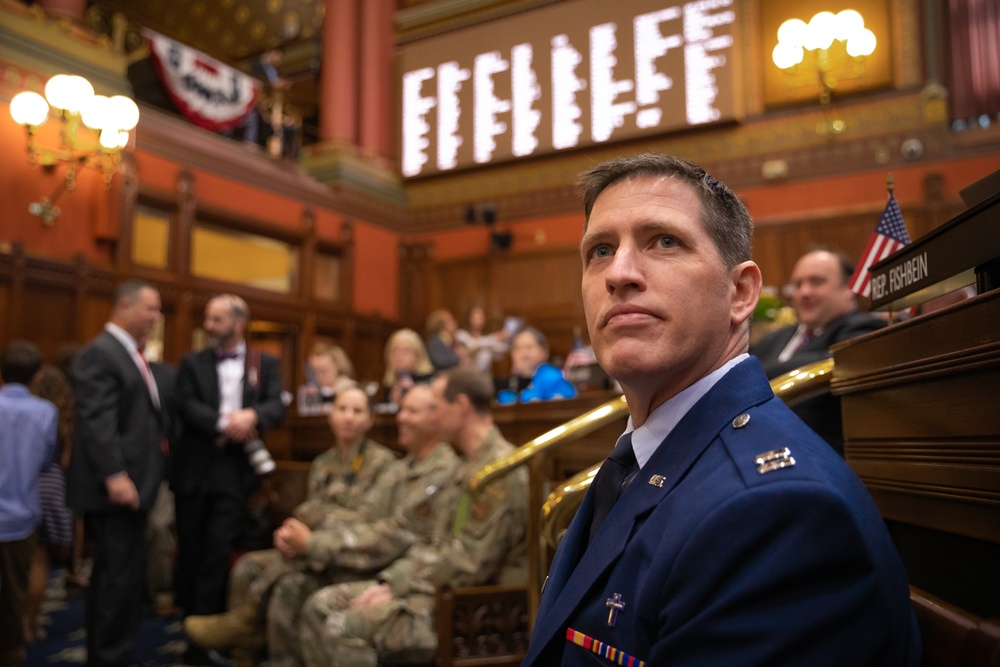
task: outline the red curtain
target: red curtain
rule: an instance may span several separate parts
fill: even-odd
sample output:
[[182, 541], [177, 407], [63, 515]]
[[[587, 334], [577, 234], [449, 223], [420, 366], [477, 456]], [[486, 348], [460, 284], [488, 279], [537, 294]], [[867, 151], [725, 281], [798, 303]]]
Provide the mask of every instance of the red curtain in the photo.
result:
[[1000, 0], [949, 0], [951, 50], [951, 82], [950, 89], [953, 120], [969, 120], [985, 114], [992, 116], [994, 121], [1000, 112]]

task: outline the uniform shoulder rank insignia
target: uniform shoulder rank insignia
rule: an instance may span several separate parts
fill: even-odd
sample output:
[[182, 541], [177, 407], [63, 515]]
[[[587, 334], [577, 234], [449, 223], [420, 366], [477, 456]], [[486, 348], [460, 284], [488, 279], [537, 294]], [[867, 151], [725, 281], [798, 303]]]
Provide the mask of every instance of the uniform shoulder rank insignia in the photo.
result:
[[786, 446], [785, 448], [772, 450], [758, 455], [754, 459], [759, 474], [763, 474], [784, 468], [793, 466], [797, 463]]
[[645, 662], [616, 648], [573, 629], [567, 627], [566, 640], [577, 645], [615, 664], [630, 667], [645, 667]]

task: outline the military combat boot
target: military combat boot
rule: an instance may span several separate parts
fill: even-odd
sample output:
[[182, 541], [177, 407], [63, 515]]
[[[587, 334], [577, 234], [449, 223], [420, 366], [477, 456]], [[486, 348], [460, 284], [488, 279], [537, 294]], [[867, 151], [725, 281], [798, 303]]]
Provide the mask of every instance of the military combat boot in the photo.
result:
[[190, 616], [185, 619], [183, 625], [184, 632], [189, 639], [204, 648], [222, 650], [233, 648], [240, 648], [256, 650], [264, 647], [266, 642], [264, 617], [262, 612], [255, 605], [248, 603], [222, 614], [206, 616]]

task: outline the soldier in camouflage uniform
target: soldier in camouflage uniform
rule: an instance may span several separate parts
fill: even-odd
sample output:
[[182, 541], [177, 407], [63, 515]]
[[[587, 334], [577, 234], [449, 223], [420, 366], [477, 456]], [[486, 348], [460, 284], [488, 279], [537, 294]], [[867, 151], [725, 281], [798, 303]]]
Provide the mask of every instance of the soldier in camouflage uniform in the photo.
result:
[[434, 508], [446, 494], [460, 461], [451, 446], [441, 441], [438, 401], [429, 385], [415, 385], [403, 398], [397, 418], [400, 445], [407, 451], [407, 456], [390, 467], [379, 491], [392, 501], [393, 513], [364, 521], [342, 521], [338, 515], [331, 515], [326, 523], [310, 534], [304, 553], [309, 568], [281, 578], [274, 587], [267, 610], [267, 639], [270, 666], [301, 664], [298, 630], [300, 609], [309, 595], [324, 586], [368, 577], [384, 568], [406, 552], [412, 545], [424, 542], [433, 534]]
[[275, 533], [275, 549], [251, 552], [240, 558], [230, 572], [228, 612], [211, 616], [188, 616], [184, 622], [184, 630], [190, 640], [206, 648], [223, 649], [233, 647], [255, 649], [263, 647], [263, 613], [266, 594], [275, 581], [285, 574], [303, 569], [304, 562], [287, 543], [289, 533], [298, 527], [319, 526], [330, 512], [346, 512], [350, 517], [361, 511], [388, 513], [390, 503], [378, 492], [382, 475], [396, 459], [393, 451], [365, 437], [374, 422], [368, 396], [356, 387], [338, 394], [329, 420], [337, 445], [316, 458], [310, 468], [307, 499], [294, 510], [293, 515]]
[[441, 497], [450, 502], [435, 504], [434, 533], [431, 544], [413, 546], [406, 555], [368, 581], [325, 587], [311, 596], [302, 608], [300, 630], [302, 657], [307, 666], [375, 667], [379, 661], [394, 662], [432, 661], [438, 647], [433, 618], [435, 586], [441, 582], [463, 587], [489, 583], [524, 584], [526, 580], [526, 558], [525, 537], [527, 494], [526, 472], [522, 469], [492, 483], [473, 495], [468, 488], [468, 480], [482, 466], [514, 450], [494, 426], [490, 409], [493, 390], [489, 379], [473, 369], [453, 369], [435, 379], [431, 385], [442, 404], [442, 426], [444, 433], [459, 450], [464, 463]]

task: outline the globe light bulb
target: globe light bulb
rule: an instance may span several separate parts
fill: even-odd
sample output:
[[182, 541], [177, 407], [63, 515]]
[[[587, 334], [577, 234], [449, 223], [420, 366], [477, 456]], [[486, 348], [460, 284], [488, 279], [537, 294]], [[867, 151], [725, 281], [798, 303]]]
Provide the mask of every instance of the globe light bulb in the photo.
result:
[[873, 32], [868, 29], [862, 29], [860, 32], [853, 36], [847, 41], [846, 48], [848, 55], [855, 57], [865, 57], [871, 54], [875, 49], [877, 41]]
[[81, 119], [86, 126], [94, 130], [102, 130], [109, 127], [113, 127], [109, 123], [112, 119], [110, 104], [110, 99], [102, 95], [94, 95], [81, 112]]
[[813, 16], [809, 22], [804, 47], [809, 50], [826, 50], [831, 46], [835, 37], [836, 21], [834, 15], [830, 12], [820, 12]]
[[99, 140], [102, 147], [108, 150], [113, 151], [123, 148], [128, 143], [129, 137], [128, 132], [119, 130], [115, 128], [106, 128], [101, 130]]
[[855, 10], [847, 9], [836, 14], [835, 19], [835, 39], [847, 42], [855, 35], [864, 30], [864, 21], [862, 15]]
[[53, 107], [72, 113], [79, 113], [94, 95], [93, 86], [84, 77], [60, 74], [52, 77], [45, 85], [45, 97]]
[[35, 127], [43, 124], [48, 119], [49, 105], [41, 95], [28, 91], [17, 94], [11, 101], [10, 108], [11, 116], [17, 124]]
[[782, 42], [776, 45], [772, 53], [772, 59], [775, 65], [781, 69], [787, 69], [801, 63], [804, 57], [804, 49], [800, 46], [795, 46], [786, 44]]
[[117, 95], [110, 98], [109, 102], [111, 110], [111, 115], [114, 120], [112, 126], [124, 131], [128, 131], [136, 127], [139, 119], [139, 110], [135, 102], [129, 98], [121, 95]]
[[804, 45], [808, 28], [805, 22], [798, 18], [785, 21], [779, 28], [777, 34], [779, 43], [794, 47], [796, 46], [800, 47]]

